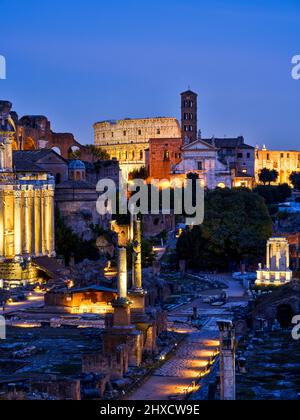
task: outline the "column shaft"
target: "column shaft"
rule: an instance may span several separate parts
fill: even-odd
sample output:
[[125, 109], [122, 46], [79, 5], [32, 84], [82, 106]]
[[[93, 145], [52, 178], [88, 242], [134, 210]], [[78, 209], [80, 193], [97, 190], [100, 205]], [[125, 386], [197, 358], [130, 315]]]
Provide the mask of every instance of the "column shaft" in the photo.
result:
[[20, 256], [22, 253], [22, 195], [21, 191], [16, 191], [14, 197], [14, 233], [15, 251], [14, 249], [15, 256]]

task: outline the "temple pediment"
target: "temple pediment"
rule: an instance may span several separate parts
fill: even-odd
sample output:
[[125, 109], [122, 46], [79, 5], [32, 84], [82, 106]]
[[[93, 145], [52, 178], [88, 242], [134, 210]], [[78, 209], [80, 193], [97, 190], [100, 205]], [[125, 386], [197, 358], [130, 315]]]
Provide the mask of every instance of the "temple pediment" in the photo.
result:
[[202, 140], [198, 139], [198, 140], [183, 147], [183, 151], [214, 151], [217, 149], [211, 145], [207, 143]]

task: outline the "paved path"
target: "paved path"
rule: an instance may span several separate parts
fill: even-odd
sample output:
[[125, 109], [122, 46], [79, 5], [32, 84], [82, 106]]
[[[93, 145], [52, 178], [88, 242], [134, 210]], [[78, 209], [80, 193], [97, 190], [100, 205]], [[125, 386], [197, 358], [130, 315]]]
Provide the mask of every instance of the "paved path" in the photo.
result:
[[[226, 318], [231, 319], [231, 303], [221, 308], [213, 308], [209, 305], [204, 305], [200, 299], [173, 311], [169, 315], [169, 326], [179, 332], [187, 334], [187, 338], [179, 347], [175, 355], [153, 374], [153, 376], [128, 398], [128, 400], [139, 401], [139, 400], [150, 401], [152, 400], [161, 401], [169, 399], [184, 399], [187, 392], [191, 391], [193, 382], [197, 380], [208, 372], [209, 359], [216, 354], [219, 343], [219, 333], [217, 325], [217, 320]], [[229, 278], [225, 281], [229, 285], [228, 294], [229, 298], [234, 300], [237, 305], [239, 298], [244, 304], [244, 288], [237, 282]], [[200, 315], [208, 317], [207, 323], [200, 331], [189, 326], [186, 322], [188, 318], [192, 313], [195, 306], [197, 307]]]
[[8, 315], [8, 314], [32, 308], [36, 308], [41, 307], [44, 305], [44, 295], [38, 294], [33, 294], [33, 296], [29, 300], [21, 302], [9, 304], [6, 304], [4, 314], [2, 308], [0, 310], [0, 315]]

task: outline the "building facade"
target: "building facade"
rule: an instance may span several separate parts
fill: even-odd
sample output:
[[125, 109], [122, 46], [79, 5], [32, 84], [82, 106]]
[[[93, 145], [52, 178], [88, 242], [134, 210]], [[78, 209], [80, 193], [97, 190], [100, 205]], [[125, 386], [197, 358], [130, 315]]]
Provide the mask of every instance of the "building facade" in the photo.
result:
[[146, 151], [149, 147], [150, 139], [181, 138], [181, 130], [178, 120], [174, 118], [149, 118], [147, 119], [128, 119], [117, 121], [106, 121], [94, 124], [94, 141], [96, 146], [105, 149], [109, 154], [111, 159], [118, 159], [123, 176], [127, 179], [130, 172], [141, 169], [146, 166]]
[[171, 172], [175, 166], [179, 164], [182, 158], [182, 154], [181, 150], [182, 144], [182, 138], [177, 138], [179, 139], [173, 138], [175, 139], [151, 139], [149, 145], [149, 167], [148, 171], [150, 178], [159, 180], [166, 179], [170, 179]]
[[228, 167], [232, 173], [233, 182], [232, 187], [243, 187], [252, 188], [254, 183], [255, 175], [255, 148], [245, 143], [245, 138], [241, 136], [236, 138], [218, 138], [206, 139], [205, 141], [218, 149], [218, 157], [220, 161]]
[[262, 169], [276, 170], [279, 175], [278, 179], [276, 183], [279, 184], [287, 183], [287, 184], [291, 185], [290, 176], [293, 172], [300, 172], [300, 151], [282, 151], [268, 150], [265, 146], [261, 149], [256, 149], [255, 154], [255, 172], [256, 182], [259, 183], [259, 175]]
[[197, 174], [203, 187], [210, 189], [221, 188], [232, 188], [232, 183], [231, 172], [228, 166], [221, 162], [218, 157], [218, 149], [200, 139], [190, 144], [186, 145], [182, 148], [182, 161], [174, 167], [171, 177], [172, 179], [179, 178], [185, 178], [189, 173]]
[[0, 279], [4, 280], [4, 284], [8, 283], [11, 285], [26, 284], [37, 280], [37, 271], [31, 261], [36, 257], [46, 256], [51, 257], [55, 255], [54, 231], [54, 195], [55, 183], [54, 178], [43, 171], [38, 166], [32, 165], [27, 166], [25, 161], [18, 167], [13, 165], [13, 155], [12, 151], [16, 127], [10, 115], [11, 104], [1, 102], [0, 107]]

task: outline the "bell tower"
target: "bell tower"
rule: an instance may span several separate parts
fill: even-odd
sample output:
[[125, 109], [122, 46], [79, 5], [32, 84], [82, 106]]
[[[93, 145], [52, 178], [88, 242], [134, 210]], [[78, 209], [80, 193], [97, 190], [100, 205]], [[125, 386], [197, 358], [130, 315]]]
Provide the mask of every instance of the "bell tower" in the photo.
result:
[[197, 105], [198, 95], [190, 90], [182, 93], [181, 96], [181, 119], [182, 137], [185, 142], [186, 139], [186, 143], [191, 143], [197, 140], [198, 136], [198, 123], [197, 119], [198, 117], [197, 113], [198, 109]]

